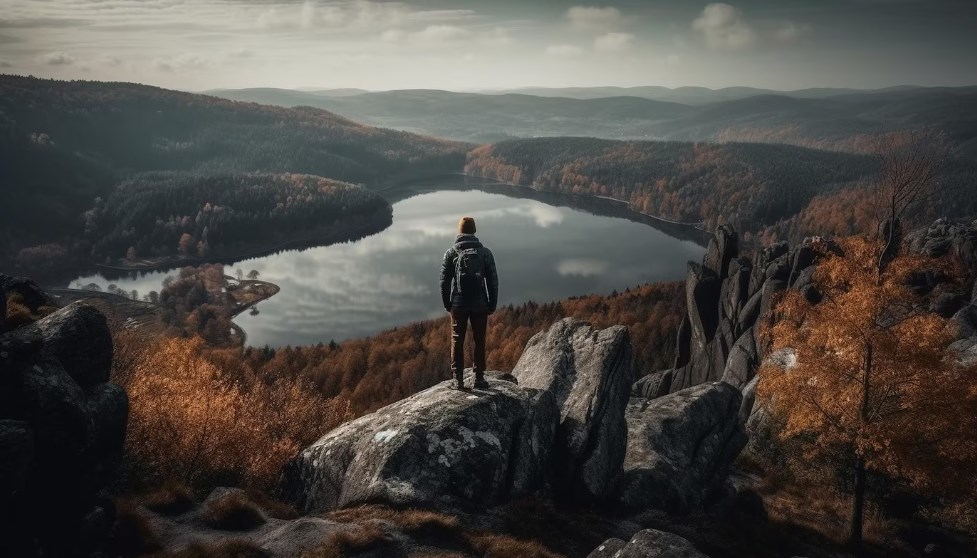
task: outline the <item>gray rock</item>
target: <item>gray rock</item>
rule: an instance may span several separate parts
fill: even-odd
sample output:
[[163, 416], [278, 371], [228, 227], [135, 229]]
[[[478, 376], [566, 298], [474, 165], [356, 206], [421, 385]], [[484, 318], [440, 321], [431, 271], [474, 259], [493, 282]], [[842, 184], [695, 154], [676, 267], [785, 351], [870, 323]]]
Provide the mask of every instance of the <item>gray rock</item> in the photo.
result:
[[717, 227], [712, 238], [709, 243], [703, 262], [704, 266], [713, 271], [721, 279], [725, 278], [730, 261], [734, 259], [738, 253], [738, 237], [733, 228], [729, 225], [724, 224]]
[[[609, 539], [587, 557], [591, 558], [710, 558], [696, 549], [691, 542], [677, 535], [653, 529], [646, 529], [639, 532], [628, 542], [624, 543], [618, 539]], [[616, 549], [612, 553], [610, 549]]]
[[420, 505], [438, 508], [448, 506], [481, 508], [530, 493], [541, 486], [547, 467], [560, 413], [552, 393], [523, 387], [501, 380], [489, 379], [490, 388], [482, 390], [458, 391], [451, 388], [452, 382], [445, 382], [336, 428], [304, 451], [287, 466], [284, 474], [283, 493], [305, 512], [327, 510], [368, 502], [401, 506]]
[[692, 352], [702, 352], [714, 336], [718, 325], [718, 306], [721, 284], [715, 272], [701, 265], [689, 261], [686, 285], [687, 306], [691, 329], [691, 344]]
[[22, 421], [8, 420], [0, 420], [0, 493], [5, 501], [9, 501], [18, 493], [24, 490], [34, 456], [33, 433], [28, 423]]
[[735, 343], [729, 354], [721, 380], [739, 389], [743, 389], [748, 382], [755, 376], [759, 365], [758, 351], [756, 347], [752, 328], [743, 333]]
[[24, 417], [31, 425], [36, 434], [37, 459], [55, 466], [77, 466], [77, 461], [86, 453], [94, 438], [92, 417], [87, 405], [87, 398], [81, 389], [57, 361], [46, 356], [37, 364], [27, 369], [22, 375], [22, 401]]
[[548, 331], [537, 334], [530, 340], [512, 373], [520, 386], [546, 391], [552, 394], [560, 410], [560, 418], [553, 451], [554, 483], [559, 493], [584, 501], [604, 498], [608, 495], [621, 471], [626, 445], [626, 425], [624, 415], [628, 402], [632, 380], [632, 347], [627, 329], [621, 325], [598, 331], [586, 322], [568, 318], [555, 323]]
[[747, 328], [752, 327], [756, 322], [760, 314], [760, 310], [763, 293], [762, 285], [761, 289], [754, 293], [749, 299], [743, 307], [738, 316], [738, 321], [742, 328]]
[[741, 389], [742, 399], [739, 414], [739, 419], [742, 424], [746, 425], [755, 408], [756, 392], [760, 376], [756, 375]]
[[616, 538], [612, 538], [605, 541], [588, 555], [587, 558], [617, 558], [619, 552], [627, 546], [628, 542]]
[[628, 447], [624, 466], [625, 472], [618, 499], [627, 509], [638, 510], [654, 508], [668, 511], [687, 510], [701, 503], [709, 491], [724, 479], [729, 466], [747, 442], [738, 417], [741, 401], [740, 392], [728, 384], [721, 382], [701, 385], [650, 401], [634, 398], [628, 408]]
[[670, 392], [674, 370], [669, 369], [650, 374], [640, 379], [632, 385], [632, 396], [648, 399], [654, 399], [666, 395]]
[[111, 334], [104, 315], [95, 308], [77, 301], [43, 318], [32, 325], [30, 329], [38, 332], [44, 342], [44, 351], [60, 361], [70, 375], [81, 387], [85, 388], [108, 381], [111, 368], [113, 347]]
[[957, 328], [957, 335], [961, 338], [969, 338], [977, 336], [977, 305], [968, 305], [957, 312], [950, 320], [952, 325]]
[[673, 364], [673, 368], [680, 368], [688, 364], [690, 360], [691, 344], [691, 324], [689, 320], [688, 312], [686, 312], [680, 325], [677, 333], [676, 342], [676, 356]]

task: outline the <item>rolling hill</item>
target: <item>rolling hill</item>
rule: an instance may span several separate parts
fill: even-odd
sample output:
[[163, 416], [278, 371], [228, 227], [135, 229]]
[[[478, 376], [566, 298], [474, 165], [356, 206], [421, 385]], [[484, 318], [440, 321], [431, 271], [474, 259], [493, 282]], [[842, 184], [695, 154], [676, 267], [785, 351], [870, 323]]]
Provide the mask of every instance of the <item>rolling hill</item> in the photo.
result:
[[468, 145], [397, 131], [370, 127], [322, 110], [307, 107], [294, 109], [260, 105], [127, 83], [69, 82], [5, 75], [0, 77], [0, 175], [5, 201], [0, 206], [0, 261], [8, 261], [26, 246], [77, 239], [84, 229], [84, 213], [96, 205], [96, 198], [107, 198], [120, 181], [146, 171], [180, 172], [185, 176], [231, 175], [249, 173], [297, 173], [374, 187], [399, 177], [461, 169]]
[[232, 99], [294, 107], [304, 105], [325, 109], [361, 122], [459, 140], [483, 143], [520, 137], [585, 136], [612, 139], [645, 139], [699, 141], [745, 141], [794, 144], [835, 150], [864, 151], [869, 139], [882, 132], [911, 127], [935, 127], [945, 130], [967, 155], [977, 155], [977, 87], [945, 88], [901, 87], [869, 91], [825, 88], [786, 92], [747, 88], [713, 90], [702, 88], [606, 88], [574, 89], [526, 89], [513, 92], [463, 93], [435, 90], [404, 90], [332, 96], [328, 91], [304, 92], [276, 89], [219, 90], [210, 93]]

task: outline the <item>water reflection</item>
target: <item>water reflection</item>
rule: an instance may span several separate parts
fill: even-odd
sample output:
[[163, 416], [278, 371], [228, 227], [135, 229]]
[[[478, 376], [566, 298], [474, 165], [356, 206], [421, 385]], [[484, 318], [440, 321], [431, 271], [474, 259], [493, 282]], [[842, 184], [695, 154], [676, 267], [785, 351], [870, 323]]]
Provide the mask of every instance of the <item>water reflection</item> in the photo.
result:
[[[500, 275], [500, 303], [507, 304], [530, 300], [545, 301], [594, 292], [603, 293], [646, 282], [684, 278], [686, 260], [699, 259], [704, 249], [692, 242], [675, 239], [651, 227], [619, 218], [605, 217], [531, 200], [477, 191], [440, 191], [415, 196], [395, 203], [392, 226], [378, 234], [350, 243], [281, 253], [240, 262], [227, 268], [230, 275], [235, 269], [259, 271], [260, 278], [280, 285], [281, 293], [259, 305], [259, 315], [242, 314], [235, 320], [248, 332], [248, 343], [255, 346], [316, 343], [358, 337], [413, 321], [443, 315], [438, 292], [438, 277], [441, 257], [454, 238], [457, 221], [462, 214], [475, 217], [480, 239], [494, 251]], [[166, 273], [150, 273], [137, 278], [114, 281], [121, 289], [143, 292], [158, 290]], [[99, 275], [77, 279], [81, 283], [97, 282], [104, 288], [110, 283]]]

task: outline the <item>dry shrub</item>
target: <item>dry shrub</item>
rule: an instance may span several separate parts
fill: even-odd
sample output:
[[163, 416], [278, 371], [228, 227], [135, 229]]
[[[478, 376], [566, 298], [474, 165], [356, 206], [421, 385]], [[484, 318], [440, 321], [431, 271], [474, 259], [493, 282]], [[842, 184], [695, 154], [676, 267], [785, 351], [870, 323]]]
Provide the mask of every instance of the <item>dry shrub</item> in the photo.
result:
[[208, 502], [201, 516], [206, 524], [214, 529], [241, 531], [248, 531], [263, 525], [266, 520], [257, 505], [241, 494], [235, 493], [230, 493]]
[[468, 536], [471, 548], [486, 558], [562, 558], [561, 556], [550, 551], [538, 542], [532, 541], [524, 541], [503, 535], [483, 533]]
[[[391, 523], [400, 531], [416, 540], [430, 540], [442, 545], [454, 546], [488, 558], [562, 558], [560, 554], [553, 553], [537, 542], [520, 540], [507, 535], [480, 532], [466, 532], [457, 517], [431, 511], [416, 509], [397, 510], [388, 507], [367, 505], [330, 512], [327, 517], [334, 521], [352, 523], [363, 521], [362, 530], [334, 534], [322, 548], [324, 554], [315, 554], [314, 558], [328, 558], [341, 555], [343, 550], [361, 550], [384, 541], [383, 532], [372, 521], [382, 520]], [[457, 555], [452, 551], [445, 555]]]
[[182, 484], [170, 482], [144, 496], [142, 500], [145, 507], [155, 512], [165, 515], [178, 515], [187, 512], [195, 506], [195, 498], [190, 488]]
[[162, 546], [158, 535], [155, 531], [149, 518], [141, 511], [137, 505], [127, 500], [117, 500], [116, 505], [116, 521], [112, 529], [110, 540], [110, 547], [115, 555], [126, 556], [136, 556], [160, 550]]
[[194, 543], [180, 550], [161, 555], [166, 558], [269, 558], [270, 555], [258, 546], [251, 542], [242, 540], [231, 540], [218, 543], [208, 544]]
[[[763, 495], [763, 499], [770, 521], [797, 526], [811, 532], [819, 534], [839, 545], [845, 544], [849, 535], [851, 508], [851, 497], [842, 495], [834, 491], [814, 486], [804, 486], [792, 485], [789, 489]], [[864, 518], [863, 532], [865, 542], [889, 547], [896, 539], [896, 522], [886, 519], [877, 506], [867, 502]]]
[[457, 517], [425, 510], [417, 509], [396, 510], [388, 507], [367, 505], [330, 512], [327, 517], [335, 521], [349, 523], [366, 520], [384, 520], [394, 524], [404, 533], [421, 536], [438, 534], [442, 535], [457, 534], [461, 533], [461, 526]]
[[303, 448], [348, 418], [348, 405], [341, 401], [319, 397], [314, 391], [294, 380], [262, 378], [239, 358], [226, 354], [213, 359], [200, 339], [143, 339], [138, 334], [124, 333], [116, 336], [117, 361], [113, 367], [114, 379], [126, 389], [130, 402], [127, 448], [131, 473], [142, 482], [157, 486], [169, 479], [184, 479], [192, 485], [201, 488], [219, 485], [245, 485], [260, 489], [274, 488], [281, 466]]
[[16, 328], [36, 321], [36, 318], [26, 306], [12, 300], [8, 300], [6, 310], [6, 321], [7, 327]]
[[336, 532], [329, 535], [323, 544], [302, 554], [302, 558], [340, 558], [348, 551], [360, 551], [388, 544], [391, 540], [388, 534], [376, 523], [369, 522], [350, 529]]

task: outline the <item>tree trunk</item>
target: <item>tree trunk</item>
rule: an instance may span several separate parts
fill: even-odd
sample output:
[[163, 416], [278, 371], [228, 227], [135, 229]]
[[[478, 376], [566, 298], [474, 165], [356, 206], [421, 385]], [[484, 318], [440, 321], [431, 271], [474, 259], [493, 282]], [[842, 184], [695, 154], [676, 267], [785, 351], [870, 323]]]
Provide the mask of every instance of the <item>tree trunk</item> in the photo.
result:
[[863, 458], [859, 457], [857, 461], [855, 472], [855, 480], [851, 522], [851, 528], [849, 538], [849, 545], [856, 550], [861, 549], [862, 539], [863, 518], [866, 475], [865, 462]]

